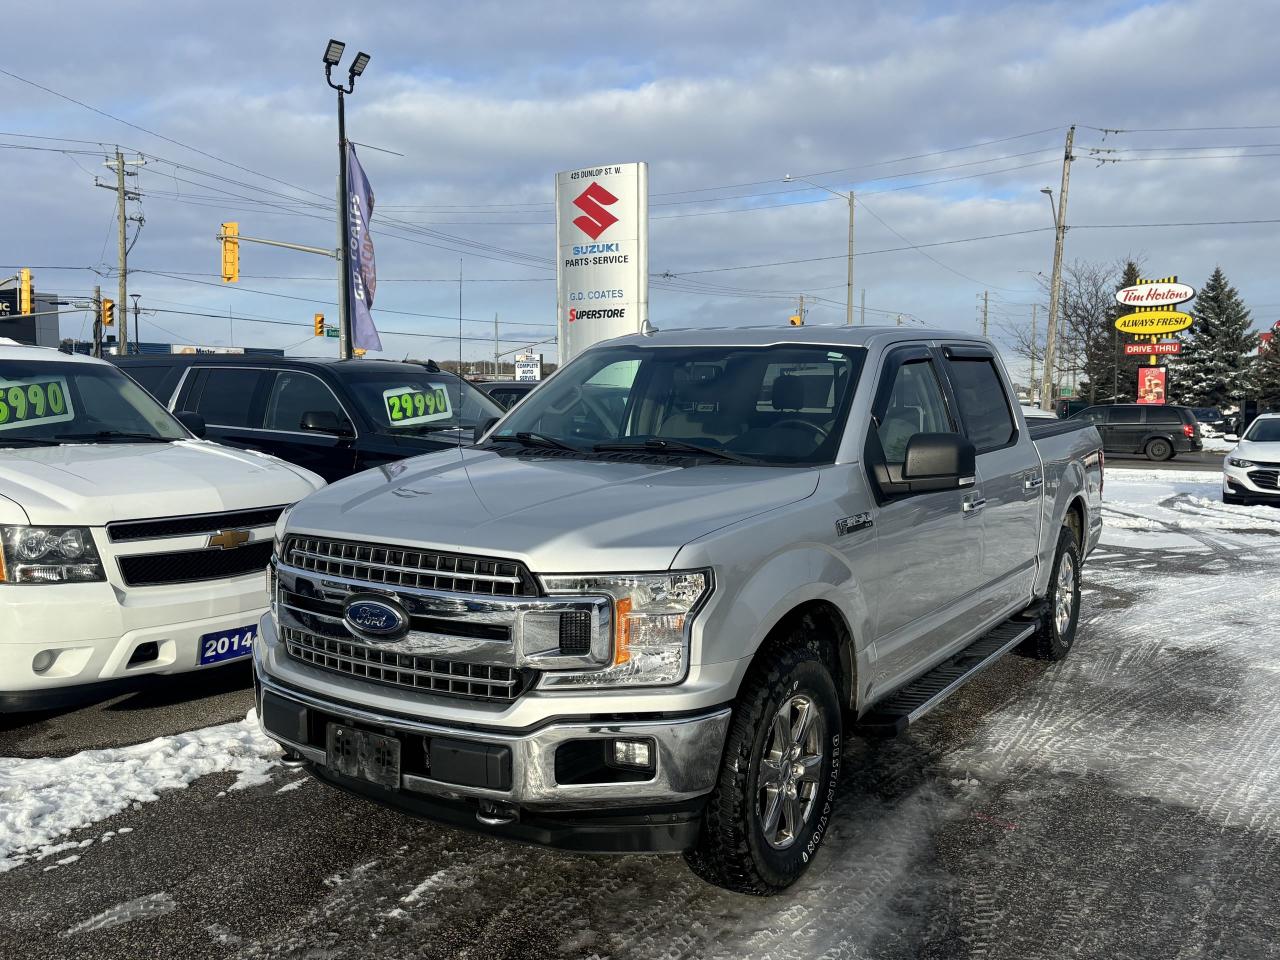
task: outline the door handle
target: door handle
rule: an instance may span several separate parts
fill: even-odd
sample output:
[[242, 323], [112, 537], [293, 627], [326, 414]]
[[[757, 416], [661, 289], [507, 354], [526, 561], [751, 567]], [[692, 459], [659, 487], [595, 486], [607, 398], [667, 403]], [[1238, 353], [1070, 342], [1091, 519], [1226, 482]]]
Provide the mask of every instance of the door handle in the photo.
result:
[[1024, 480], [1024, 491], [1030, 491], [1041, 488], [1044, 482], [1042, 476], [1035, 476]]
[[982, 509], [987, 502], [985, 498], [973, 499], [962, 501], [962, 511], [967, 514], [973, 514]]

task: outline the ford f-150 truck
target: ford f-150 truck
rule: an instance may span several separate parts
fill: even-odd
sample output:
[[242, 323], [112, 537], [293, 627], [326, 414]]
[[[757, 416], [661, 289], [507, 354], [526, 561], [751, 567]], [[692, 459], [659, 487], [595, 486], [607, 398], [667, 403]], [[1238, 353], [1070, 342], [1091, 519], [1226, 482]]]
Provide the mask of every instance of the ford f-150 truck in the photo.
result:
[[380, 467], [331, 485], [288, 510], [277, 523], [272, 606], [253, 646], [260, 719], [267, 733], [320, 780], [416, 814], [530, 841], [589, 851], [682, 851], [700, 876], [730, 889], [766, 895], [789, 886], [811, 862], [836, 808], [844, 737], [897, 733], [994, 660], [1015, 648], [1050, 661], [1067, 656], [1076, 635], [1082, 562], [1100, 537], [1103, 459], [1097, 430], [1080, 422], [1026, 423], [992, 344], [970, 335], [922, 329], [811, 328], [653, 331], [604, 342], [581, 354], [469, 446]]

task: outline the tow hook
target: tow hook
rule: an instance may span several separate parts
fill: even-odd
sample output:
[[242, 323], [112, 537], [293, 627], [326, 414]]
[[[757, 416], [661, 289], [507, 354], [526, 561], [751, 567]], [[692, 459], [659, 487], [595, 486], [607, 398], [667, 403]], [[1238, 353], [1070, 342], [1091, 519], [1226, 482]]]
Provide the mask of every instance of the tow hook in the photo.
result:
[[306, 758], [296, 751], [286, 751], [280, 761], [282, 766], [288, 769], [297, 769], [305, 766], [307, 762]]
[[519, 819], [517, 807], [507, 804], [502, 804], [482, 799], [479, 803], [479, 808], [476, 815], [478, 822], [487, 826], [497, 826], [509, 824], [515, 822]]

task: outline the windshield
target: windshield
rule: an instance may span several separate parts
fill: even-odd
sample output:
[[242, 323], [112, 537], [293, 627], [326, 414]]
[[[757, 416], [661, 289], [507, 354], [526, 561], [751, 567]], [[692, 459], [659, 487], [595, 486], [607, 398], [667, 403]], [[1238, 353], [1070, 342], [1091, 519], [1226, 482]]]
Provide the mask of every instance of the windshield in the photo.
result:
[[502, 415], [503, 409], [468, 382], [448, 373], [430, 373], [421, 367], [405, 364], [402, 371], [376, 370], [343, 373], [344, 380], [367, 416], [384, 432], [409, 435], [461, 428], [470, 430], [479, 423]]
[[1243, 438], [1248, 441], [1255, 442], [1280, 442], [1280, 418], [1256, 419]]
[[590, 349], [512, 409], [491, 439], [531, 437], [545, 445], [564, 445], [587, 454], [627, 446], [684, 456], [697, 455], [688, 445], [732, 455], [721, 458], [773, 465], [809, 465], [833, 462], [865, 352], [860, 349], [819, 346], [721, 347], [617, 347]]
[[155, 400], [128, 377], [110, 365], [97, 363], [0, 360], [0, 448], [73, 442], [168, 441], [190, 438], [190, 434]]

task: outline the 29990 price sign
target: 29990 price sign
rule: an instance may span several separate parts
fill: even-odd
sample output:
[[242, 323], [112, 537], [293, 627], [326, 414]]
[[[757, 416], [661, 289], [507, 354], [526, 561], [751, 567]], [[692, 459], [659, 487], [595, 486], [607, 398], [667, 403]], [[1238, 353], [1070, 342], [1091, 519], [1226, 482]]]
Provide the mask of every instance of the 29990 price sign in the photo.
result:
[[449, 419], [453, 413], [447, 389], [441, 385], [431, 385], [426, 388], [408, 387], [394, 388], [384, 391], [384, 400], [389, 423], [393, 426], [402, 426]]

